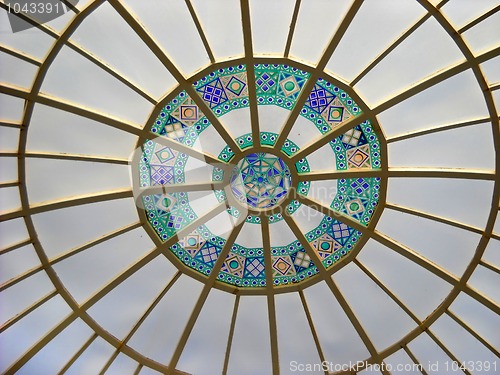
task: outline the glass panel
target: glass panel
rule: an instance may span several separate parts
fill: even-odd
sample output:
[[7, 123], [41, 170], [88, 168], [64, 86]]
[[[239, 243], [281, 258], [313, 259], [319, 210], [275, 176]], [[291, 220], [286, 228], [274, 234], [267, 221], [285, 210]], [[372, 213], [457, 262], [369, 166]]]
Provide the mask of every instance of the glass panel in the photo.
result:
[[218, 374], [222, 373], [223, 364], [227, 345], [227, 342], [235, 297], [227, 293], [213, 289], [210, 293], [191, 333], [179, 362], [176, 368], [191, 374], [207, 375]]
[[192, 0], [193, 5], [212, 50], [215, 56], [216, 60], [221, 60], [222, 58], [235, 57], [242, 55], [244, 51], [243, 37], [241, 19], [241, 11], [239, 2], [217, 1], [213, 1], [209, 2], [201, 0]]
[[127, 188], [130, 184], [130, 180], [128, 166], [89, 162], [82, 161], [28, 158], [26, 165], [27, 187], [30, 203], [47, 201], [64, 197], [83, 195], [88, 195], [92, 193], [107, 192], [111, 192], [114, 190]]
[[[137, 126], [142, 127], [154, 106], [116, 79], [68, 47], [63, 47], [48, 70], [40, 91], [53, 95], [80, 106], [86, 107], [98, 112], [128, 121]], [[68, 81], [71, 81], [71, 85], [67, 85]]]
[[249, 375], [270, 373], [272, 368], [271, 359], [270, 336], [269, 329], [267, 303], [266, 297], [258, 296], [243, 296], [240, 301], [231, 350], [228, 368], [228, 375]]
[[159, 45], [185, 75], [191, 75], [197, 70], [209, 63], [209, 60], [197, 30], [186, 5], [185, 1], [179, 0], [172, 0], [167, 2], [158, 0], [150, 1], [146, 7], [142, 0], [127, 0], [127, 4], [138, 17], [140, 21], [156, 40]]
[[152, 94], [155, 98], [159, 98], [172, 89], [176, 82], [172, 76], [163, 65], [133, 30], [114, 9], [111, 5], [105, 2], [96, 9], [90, 16], [86, 18], [70, 38], [99, 58], [109, 63], [119, 71], [124, 73], [124, 76], [134, 82], [138, 87], [142, 88], [148, 93]]
[[[253, 48], [254, 54], [273, 54], [282, 55], [286, 44], [293, 12], [295, 2], [290, 0], [276, 0], [271, 2], [264, 0], [250, 0], [250, 8]], [[269, 29], [268, 25], [272, 25], [272, 30]]]
[[298, 17], [290, 52], [291, 55], [305, 61], [316, 63], [320, 58], [330, 39], [339, 25], [352, 2], [351, 0], [344, 0], [332, 2], [327, 0], [309, 0], [301, 3]]
[[[477, 25], [463, 33], [463, 36], [465, 40], [474, 52], [482, 52], [494, 48], [498, 46], [500, 42], [500, 33], [498, 33], [498, 26], [500, 23], [500, 12], [496, 12], [495, 14], [489, 17]], [[488, 38], [483, 37], [488, 34]]]
[[500, 318], [497, 314], [463, 292], [458, 295], [450, 307], [450, 311], [454, 313], [467, 325], [482, 338], [496, 348], [500, 347], [500, 336], [496, 334], [496, 330], [500, 323]]
[[[138, 221], [136, 208], [131, 199], [121, 199], [108, 202], [101, 202], [52, 211], [32, 216], [41, 243], [48, 257], [51, 258], [63, 251], [68, 250], [72, 247], [79, 246], [125, 226]], [[92, 222], [94, 225], [82, 225], [82, 222]]]
[[20, 242], [27, 240], [29, 236], [25, 223], [23, 218], [19, 218], [6, 221], [0, 222], [0, 231], [1, 237], [0, 247], [3, 249]]
[[423, 373], [419, 370], [423, 367], [423, 364], [421, 368], [418, 365], [414, 364], [412, 360], [404, 350], [400, 348], [400, 350], [388, 357], [383, 360], [392, 374], [419, 375]]
[[144, 355], [149, 357], [161, 363], [168, 364], [189, 318], [191, 312], [198, 298], [202, 288], [202, 284], [188, 276], [183, 275], [179, 279], [153, 311], [134, 335], [130, 341], [130, 346]]
[[[379, 121], [387, 137], [421, 129], [422, 127], [431, 128], [440, 125], [452, 124], [488, 116], [482, 92], [472, 72], [466, 71], [428, 89], [377, 115]], [[425, 116], [422, 118], [422, 110], [425, 110]]]
[[77, 319], [46, 345], [21, 369], [20, 373], [33, 374], [37, 374], [41, 369], [53, 374], [58, 373], [81, 347], [82, 347], [92, 334], [91, 328], [81, 320]]
[[453, 286], [426, 270], [421, 266], [407, 259], [388, 248], [370, 239], [357, 258], [362, 264], [409, 308], [420, 320], [424, 320], [428, 315], [434, 311], [445, 298], [451, 290]]
[[132, 231], [97, 245], [62, 261], [53, 267], [69, 292], [73, 295], [75, 299], [81, 303], [107, 284], [153, 248], [153, 244], [150, 238], [145, 233], [143, 228], [139, 228]]
[[[410, 0], [397, 1], [383, 0], [381, 1], [367, 1], [363, 3], [328, 63], [326, 69], [350, 81], [368, 65], [375, 57], [381, 53], [401, 34], [425, 13], [424, 8], [414, 1]], [[377, 24], [377, 32], [373, 32], [373, 19]]]
[[97, 373], [102, 370], [107, 361], [114, 351], [114, 347], [109, 344], [102, 338], [98, 337], [82, 354], [69, 369], [65, 374], [73, 375]]
[[425, 77], [454, 63], [465, 59], [454, 42], [433, 17], [428, 20], [406, 39], [388, 55], [355, 86], [358, 93], [369, 103], [380, 103], [384, 98], [388, 98], [408, 88]]
[[[282, 373], [294, 372], [294, 365], [303, 364], [320, 364], [321, 361], [305, 314], [303, 306], [297, 293], [289, 293], [287, 294], [280, 294], [275, 297], [277, 325], [277, 333], [280, 367]], [[319, 371], [306, 371], [310, 374], [325, 374], [320, 367]]]
[[483, 0], [476, 3], [472, 3], [467, 0], [451, 0], [444, 5], [441, 9], [446, 16], [456, 27], [458, 29], [482, 15], [491, 9], [493, 9], [499, 3], [495, 0]]
[[311, 287], [307, 288], [304, 292], [326, 361], [347, 366], [351, 362], [355, 362], [361, 359], [368, 358], [370, 355], [350, 321], [325, 282], [321, 282]]
[[0, 126], [0, 148], [3, 152], [8, 151], [15, 151], [18, 149], [20, 133], [20, 130], [16, 128], [12, 128], [8, 127]]
[[[47, 53], [54, 42], [54, 39], [40, 30], [34, 27], [27, 28], [24, 30], [13, 33], [8, 16], [7, 11], [2, 8], [0, 11], [0, 43], [13, 49], [27, 54], [37, 59], [42, 59]], [[18, 19], [16, 21], [21, 26], [28, 25], [25, 21]]]
[[165, 287], [175, 273], [176, 268], [161, 255], [153, 260], [119, 285], [97, 303], [89, 310], [89, 314], [105, 329], [119, 339], [125, 339], [136, 323], [143, 315], [159, 294]]
[[9, 187], [7, 188], [0, 188], [0, 212], [8, 212], [17, 211], [21, 209], [21, 204], [19, 188], [17, 187]]
[[31, 151], [48, 151], [60, 153], [67, 153], [114, 157], [128, 159], [137, 141], [137, 136], [121, 131], [101, 123], [67, 112], [41, 105], [35, 105], [29, 128], [27, 149]]
[[[372, 281], [356, 266], [351, 263], [334, 274], [334, 279], [338, 284], [339, 289], [344, 295], [349, 304], [377, 350], [381, 350], [401, 338], [416, 326], [415, 322], [402, 310], [397, 306], [395, 302]], [[377, 305], [378, 313], [374, 315], [364, 307]]]
[[417, 338], [410, 342], [408, 346], [411, 351], [424, 366], [424, 370], [431, 374], [440, 374], [444, 372], [447, 374], [463, 374], [463, 372], [456, 368], [451, 366], [452, 360], [426, 333], [422, 333]]
[[33, 82], [38, 69], [37, 66], [34, 65], [2, 52], [0, 55], [0, 65], [3, 67], [0, 71], [0, 80], [6, 83], [25, 88], [31, 88]]
[[474, 233], [459, 229], [451, 226], [427, 219], [421, 218], [417, 216], [386, 209], [383, 213], [377, 226], [377, 230], [382, 232], [425, 257], [426, 258], [458, 276], [462, 274], [472, 258], [475, 252], [480, 236]]
[[0, 111], [2, 120], [7, 121], [11, 121], [17, 123], [21, 123], [23, 116], [24, 112], [24, 108], [25, 100], [4, 94], [0, 94]]
[[0, 284], [2, 284], [10, 279], [22, 274], [30, 269], [40, 265], [40, 261], [32, 245], [29, 245], [22, 247], [4, 254], [0, 255]]
[[438, 185], [435, 179], [429, 178], [389, 178], [388, 195], [387, 200], [392, 203], [414, 208], [453, 220], [458, 220], [470, 225], [481, 226], [485, 224], [491, 204], [491, 195], [492, 183], [487, 181], [450, 179], [440, 179]]
[[468, 281], [468, 284], [473, 288], [479, 291], [485, 295], [490, 299], [499, 303], [500, 301], [500, 291], [498, 287], [500, 279], [500, 275], [496, 273], [491, 270], [479, 265], [474, 272]]
[[[494, 169], [494, 149], [492, 132], [490, 123], [480, 124], [481, 125], [472, 126], [441, 132], [435, 133], [388, 144], [389, 165], [393, 167], [403, 166], [404, 167], [412, 166], [417, 167], [437, 167], [483, 169]], [[474, 152], [464, 152], [464, 150], [474, 150]]]
[[[466, 367], [474, 373], [479, 373], [482, 371], [478, 371], [476, 366], [478, 361], [482, 364], [485, 365], [489, 363], [490, 365], [495, 364], [498, 366], [498, 357], [486, 348], [463, 328], [445, 314], [432, 325], [432, 330], [443, 343], [457, 358], [459, 362], [465, 362]], [[491, 365], [487, 372], [491, 371], [496, 372]], [[467, 362], [472, 360], [472, 363]]]
[[57, 296], [52, 299], [32, 312], [14, 325], [10, 327], [0, 335], [0, 347], [2, 347], [2, 360], [0, 363], [0, 371], [4, 372], [10, 364], [11, 364], [27, 350], [40, 339], [71, 311], [70, 309], [61, 297]]

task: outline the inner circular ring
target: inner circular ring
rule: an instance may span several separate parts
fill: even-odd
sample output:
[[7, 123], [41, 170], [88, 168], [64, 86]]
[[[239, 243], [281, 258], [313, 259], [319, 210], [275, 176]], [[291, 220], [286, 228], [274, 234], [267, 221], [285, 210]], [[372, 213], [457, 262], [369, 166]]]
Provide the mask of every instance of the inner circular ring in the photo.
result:
[[284, 160], [273, 154], [266, 152], [258, 152], [245, 155], [239, 160], [233, 169], [230, 180], [231, 193], [241, 204], [246, 206], [250, 209], [262, 211], [272, 209], [281, 204], [285, 199], [289, 193], [292, 186], [291, 172]]

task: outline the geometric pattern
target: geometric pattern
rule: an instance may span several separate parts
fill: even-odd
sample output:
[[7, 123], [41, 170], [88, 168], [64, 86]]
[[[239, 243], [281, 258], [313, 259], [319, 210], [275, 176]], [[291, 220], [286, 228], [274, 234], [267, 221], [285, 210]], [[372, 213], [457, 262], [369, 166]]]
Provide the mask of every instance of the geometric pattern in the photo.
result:
[[274, 207], [284, 199], [291, 185], [291, 176], [290, 171], [283, 160], [271, 154], [265, 153], [249, 154], [241, 160], [234, 169], [231, 178], [231, 190], [233, 194], [239, 201], [247, 204], [252, 208], [265, 209]]
[[[275, 286], [301, 282], [319, 273], [318, 267], [296, 239], [289, 244], [271, 247], [271, 264], [267, 270], [263, 247], [246, 247], [234, 242], [217, 276], [217, 281], [240, 287], [257, 288], [266, 287], [266, 272], [270, 272]], [[309, 164], [305, 157], [289, 167], [275, 154], [261, 153], [248, 154], [241, 159], [230, 177], [232, 193], [254, 209], [266, 209], [274, 207], [284, 199], [291, 186], [290, 168], [295, 167], [299, 174], [310, 172]], [[193, 88], [217, 118], [235, 110], [250, 106], [246, 66], [242, 64], [218, 69], [192, 83]], [[202, 133], [212, 125], [193, 99], [179, 87], [170, 96], [170, 101], [164, 106], [151, 126], [151, 133], [171, 139], [192, 148]], [[346, 92], [323, 78], [318, 78], [299, 113], [312, 127], [323, 134], [363, 112]], [[272, 105], [292, 111], [311, 74], [289, 65], [271, 64], [254, 64], [256, 97], [258, 105]], [[381, 167], [380, 145], [369, 119], [331, 140], [329, 144], [333, 152], [332, 161], [336, 170], [343, 170]], [[192, 207], [187, 191], [178, 193], [146, 195], [142, 198], [147, 219], [160, 239], [164, 242], [198, 218]], [[190, 156], [150, 140], [143, 144], [143, 157], [140, 161], [140, 187], [185, 183], [185, 169]], [[363, 225], [368, 225], [377, 206], [380, 188], [380, 178], [336, 179], [337, 192], [329, 205], [338, 214], [349, 216]], [[304, 234], [325, 268], [329, 267], [350, 252], [362, 234], [332, 217], [324, 216], [318, 225]], [[180, 239], [169, 249], [184, 265], [205, 276], [209, 276], [227, 239], [214, 234], [204, 224]], [[259, 135], [261, 146], [274, 147], [279, 134], [262, 131]], [[242, 150], [253, 147], [252, 134], [244, 134], [234, 139]], [[299, 152], [300, 148], [287, 138], [280, 151], [289, 156]], [[223, 162], [229, 162], [234, 154], [228, 147], [224, 147], [216, 156]], [[298, 193], [307, 196], [311, 185], [310, 181], [301, 181], [298, 186]], [[300, 202], [293, 200], [285, 208], [290, 214], [300, 209]], [[260, 225], [259, 215], [248, 215], [245, 225]], [[273, 213], [269, 218], [271, 224], [284, 220], [280, 213]], [[212, 181], [222, 181], [221, 171], [215, 168], [212, 174]], [[219, 203], [224, 199], [224, 192], [213, 191]], [[228, 209], [229, 213], [236, 216], [238, 212]]]

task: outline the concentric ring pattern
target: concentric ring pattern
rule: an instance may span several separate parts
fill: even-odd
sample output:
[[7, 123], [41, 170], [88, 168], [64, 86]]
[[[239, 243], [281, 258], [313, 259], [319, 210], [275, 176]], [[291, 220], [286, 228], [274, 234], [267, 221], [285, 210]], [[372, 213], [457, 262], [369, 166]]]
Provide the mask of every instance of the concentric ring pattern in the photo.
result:
[[500, 6], [497, 0], [299, 1], [230, 0], [224, 1], [181, 0], [146, 2], [138, 0], [59, 1], [49, 9], [62, 12], [47, 22], [40, 22], [39, 8], [18, 13], [13, 1], [1, 0], [0, 31], [0, 203], [0, 372], [8, 374], [255, 374], [435, 373], [495, 374], [500, 371], [499, 311], [499, 170]]

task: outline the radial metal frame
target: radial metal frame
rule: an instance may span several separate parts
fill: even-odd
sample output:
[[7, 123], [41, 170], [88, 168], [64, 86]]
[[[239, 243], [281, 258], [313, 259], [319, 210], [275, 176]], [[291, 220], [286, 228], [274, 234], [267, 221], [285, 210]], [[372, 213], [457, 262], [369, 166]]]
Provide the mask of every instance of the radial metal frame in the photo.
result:
[[[117, 348], [100, 373], [105, 372], [120, 352], [138, 361], [137, 374], [145, 366], [167, 374], [183, 373], [175, 369], [199, 314], [215, 282], [216, 272], [207, 280], [172, 357], [167, 366], [146, 357], [128, 346], [127, 342], [180, 276], [179, 272], [169, 281], [124, 340], [110, 334], [88, 314], [88, 309], [122, 282], [161, 254], [173, 259], [168, 247], [178, 241], [175, 237], [163, 243], [155, 240], [155, 248], [105, 285], [85, 302], [79, 304], [66, 289], [53, 268], [54, 264], [103, 242], [141, 226], [151, 231], [143, 215], [141, 220], [51, 259], [47, 257], [39, 240], [32, 218], [34, 214], [79, 205], [132, 197], [132, 189], [110, 191], [40, 204], [30, 204], [26, 184], [26, 158], [39, 158], [88, 161], [113, 164], [126, 164], [125, 160], [112, 158], [56, 153], [34, 153], [26, 150], [27, 135], [35, 104], [42, 104], [91, 119], [137, 136], [140, 142], [151, 136], [147, 127], [122, 120], [40, 92], [41, 85], [50, 66], [63, 46], [69, 47], [114, 77], [159, 109], [170, 100], [169, 94], [159, 101], [122, 74], [69, 39], [81, 22], [106, 1], [96, 0], [80, 10], [63, 1], [76, 15], [61, 34], [25, 16], [20, 16], [54, 39], [54, 45], [43, 61], [6, 46], [0, 46], [0, 50], [37, 67], [38, 72], [30, 90], [1, 82], [0, 93], [26, 100], [21, 123], [1, 121], [0, 126], [21, 129], [18, 153], [1, 153], [0, 157], [18, 157], [18, 181], [2, 183], [0, 187], [19, 187], [23, 209], [1, 215], [0, 222], [23, 217], [31, 238], [1, 250], [1, 255], [32, 243], [42, 264], [0, 286], [1, 291], [40, 271], [46, 271], [55, 289], [31, 305], [0, 327], [2, 332], [57, 295], [62, 297], [73, 311], [9, 367], [8, 372], [15, 372], [76, 319], [81, 319], [95, 332], [65, 366], [62, 373], [69, 368], [98, 336]], [[499, 178], [500, 157], [496, 151], [494, 171], [479, 171], [467, 169], [448, 169], [388, 168], [387, 152], [383, 152], [383, 168], [379, 171], [312, 173], [294, 177], [301, 180], [324, 180], [342, 177], [380, 177], [385, 185], [389, 178], [405, 177], [474, 179], [494, 181], [491, 209], [484, 229], [387, 202], [384, 188], [376, 215], [368, 227], [364, 227], [355, 221], [305, 197], [299, 199], [301, 203], [314, 207], [326, 215], [333, 215], [363, 233], [363, 240], [373, 239], [412, 261], [452, 285], [452, 291], [429, 316], [422, 320], [353, 255], [352, 262], [374, 282], [416, 323], [417, 327], [382, 351], [377, 351], [368, 335], [332, 277], [338, 266], [327, 270], [319, 266], [321, 280], [326, 282], [370, 353], [370, 357], [364, 362], [382, 365], [385, 358], [402, 348], [415, 363], [419, 362], [407, 345], [425, 331], [452, 360], [458, 360], [431, 331], [432, 324], [445, 313], [497, 356], [497, 350], [448, 308], [462, 291], [499, 315], [500, 307], [485, 295], [471, 287], [467, 282], [477, 266], [482, 265], [499, 274], [498, 268], [481, 259], [490, 238], [500, 239], [493, 231], [499, 205]], [[416, 0], [427, 10], [425, 14], [369, 64], [350, 83], [334, 77], [341, 87], [355, 93], [355, 85], [392, 51], [428, 19], [434, 18], [456, 43], [465, 60], [440, 71], [371, 108], [363, 108], [363, 114], [333, 129], [289, 159], [293, 163], [315, 151], [350, 128], [369, 118], [373, 120], [383, 111], [461, 72], [471, 70], [482, 90], [489, 117], [417, 131], [381, 140], [382, 149], [386, 150], [387, 144], [427, 134], [491, 122], [495, 149], [499, 149], [499, 117], [491, 94], [500, 84], [487, 85], [479, 64], [500, 55], [500, 46], [475, 56], [461, 35], [500, 10], [499, 5], [456, 30], [440, 10], [447, 0], [435, 6], [426, 0]], [[449, 225], [481, 235], [476, 251], [465, 271], [458, 277], [377, 230], [375, 223], [384, 209], [395, 210]], [[269, 62], [293, 65], [313, 72], [280, 134], [277, 144], [278, 150], [287, 137], [313, 85], [319, 77], [330, 77], [324, 70], [331, 56], [362, 4], [363, 0], [354, 0], [317, 64], [309, 66], [290, 59], [289, 55], [301, 4], [301, 0], [296, 0], [283, 57], [254, 57], [249, 6], [248, 0], [240, 0], [245, 56], [231, 61], [216, 62], [207, 37], [190, 0], [185, 1], [211, 63], [211, 69], [242, 63], [247, 65], [253, 140], [259, 139], [259, 127], [252, 64]], [[192, 84], [200, 75], [186, 78], [155, 40], [121, 0], [107, 0], [116, 10], [193, 99], [237, 157], [242, 155], [233, 138], [195, 91]], [[274, 296], [280, 290], [271, 284], [262, 293], [267, 296], [273, 374], [279, 374], [279, 357]], [[227, 372], [240, 297], [245, 295], [244, 289], [228, 290], [236, 295], [224, 362], [223, 375]], [[305, 283], [297, 288], [320, 359], [325, 358], [303, 290], [309, 284]], [[316, 264], [322, 264], [292, 217], [284, 214], [285, 220]], [[212, 163], [221, 163], [215, 157], [165, 139], [167, 145], [196, 158]], [[215, 209], [188, 225], [178, 236], [182, 236], [226, 209], [226, 204], [220, 204]], [[270, 249], [269, 224], [262, 214], [263, 248]], [[222, 253], [227, 253], [242, 227], [241, 222], [230, 234]], [[213, 271], [218, 271], [224, 259], [221, 255]], [[5, 9], [7, 5], [2, 1], [0, 6]], [[378, 132], [384, 132], [374, 124]]]

